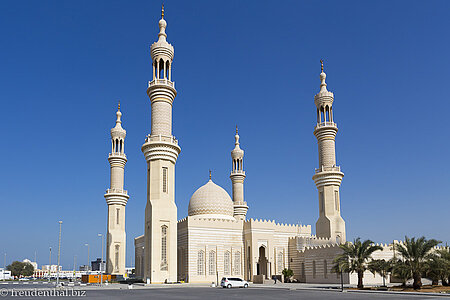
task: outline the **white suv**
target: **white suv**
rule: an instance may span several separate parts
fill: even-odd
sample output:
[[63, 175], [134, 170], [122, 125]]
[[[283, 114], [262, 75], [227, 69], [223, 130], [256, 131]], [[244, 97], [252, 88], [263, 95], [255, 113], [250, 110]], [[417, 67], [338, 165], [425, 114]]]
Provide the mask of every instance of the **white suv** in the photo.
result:
[[242, 287], [246, 288], [249, 286], [248, 282], [240, 278], [237, 278], [223, 277], [221, 281], [221, 285], [223, 288]]

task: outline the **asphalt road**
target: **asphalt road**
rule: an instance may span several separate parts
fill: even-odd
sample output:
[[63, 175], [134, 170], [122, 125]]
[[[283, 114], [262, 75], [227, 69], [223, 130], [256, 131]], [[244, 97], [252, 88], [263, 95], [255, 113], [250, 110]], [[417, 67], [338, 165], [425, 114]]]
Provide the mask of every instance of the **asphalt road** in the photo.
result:
[[[94, 299], [106, 299], [110, 300], [119, 299], [180, 299], [186, 300], [193, 299], [212, 299], [216, 300], [225, 299], [340, 299], [443, 299], [450, 299], [446, 297], [419, 295], [380, 294], [347, 292], [343, 293], [336, 291], [298, 290], [274, 289], [268, 288], [228, 289], [200, 287], [166, 288], [151, 288], [127, 290], [125, 289], [106, 289], [88, 288], [84, 290], [82, 286], [75, 289], [67, 288], [67, 296], [57, 297], [53, 297], [21, 296], [17, 295], [19, 290], [41, 290], [46, 287], [38, 285], [19, 285], [15, 286], [9, 285], [0, 287], [0, 299], [59, 299], [75, 298]], [[11, 295], [13, 289], [16, 291], [16, 295]], [[5, 289], [8, 293], [5, 296]], [[75, 293], [71, 295], [71, 290]], [[80, 292], [85, 290], [85, 294]]]

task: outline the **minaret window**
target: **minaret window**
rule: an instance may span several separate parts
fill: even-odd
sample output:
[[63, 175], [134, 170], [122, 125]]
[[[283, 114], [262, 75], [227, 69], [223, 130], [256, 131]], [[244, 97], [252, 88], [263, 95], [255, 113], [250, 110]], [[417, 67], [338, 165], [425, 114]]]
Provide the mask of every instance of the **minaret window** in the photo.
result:
[[336, 191], [334, 192], [335, 200], [335, 207], [336, 211], [339, 211], [339, 204], [338, 191]]
[[162, 188], [164, 193], [167, 193], [167, 176], [168, 168], [164, 167], [162, 169], [163, 172], [162, 177], [162, 186], [163, 184]]
[[116, 210], [116, 224], [119, 225], [120, 211], [120, 210], [118, 207]]
[[116, 272], [119, 271], [119, 250], [120, 246], [119, 245], [115, 245], [115, 268]]
[[163, 225], [161, 228], [161, 270], [166, 271], [168, 270], [167, 261], [167, 226]]
[[160, 59], [159, 64], [158, 63], [159, 67], [158, 78], [161, 79], [165, 78], [165, 73], [164, 75], [165, 69], [165, 64], [163, 60], [164, 59]]

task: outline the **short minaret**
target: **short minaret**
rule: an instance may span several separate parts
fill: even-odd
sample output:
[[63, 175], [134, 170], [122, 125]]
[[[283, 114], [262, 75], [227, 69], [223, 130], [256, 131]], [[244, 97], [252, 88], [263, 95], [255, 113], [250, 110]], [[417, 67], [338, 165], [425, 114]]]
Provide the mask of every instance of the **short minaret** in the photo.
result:
[[152, 44], [150, 49], [153, 69], [153, 80], [149, 82], [147, 91], [151, 104], [151, 134], [148, 135], [142, 148], [147, 164], [147, 203], [145, 211], [144, 263], [144, 282], [154, 283], [177, 282], [177, 208], [175, 202], [175, 166], [180, 149], [178, 142], [172, 134], [172, 107], [174, 99], [177, 93], [175, 89], [171, 71], [174, 54], [174, 47], [166, 41], [167, 35], [165, 31], [167, 24], [164, 18], [164, 8], [163, 6], [159, 27], [158, 41]]
[[122, 275], [126, 273], [125, 269], [126, 257], [125, 209], [129, 197], [127, 191], [123, 189], [124, 185], [124, 169], [127, 159], [124, 150], [124, 143], [126, 132], [121, 125], [121, 121], [120, 102], [116, 113], [117, 118], [115, 127], [111, 129], [112, 150], [108, 158], [111, 169], [110, 188], [106, 192], [105, 197], [108, 207], [107, 233], [106, 254], [106, 273], [111, 274]]
[[232, 170], [230, 176], [232, 183], [232, 194], [234, 206], [234, 216], [236, 219], [245, 220], [246, 214], [248, 210], [247, 204], [244, 200], [244, 181], [246, 176], [243, 167], [243, 163], [244, 151], [240, 148], [238, 130], [236, 125], [235, 148], [231, 151], [232, 163]]
[[314, 133], [318, 141], [319, 159], [319, 167], [315, 172], [313, 178], [319, 193], [319, 218], [316, 224], [316, 236], [321, 237], [330, 238], [340, 243], [346, 241], [345, 232], [345, 223], [340, 214], [340, 199], [339, 188], [344, 174], [340, 171], [340, 167], [336, 165], [335, 148], [335, 137], [338, 131], [337, 124], [334, 122], [332, 106], [334, 99], [333, 93], [327, 90], [326, 75], [323, 71], [323, 62], [321, 59], [320, 90], [314, 98], [317, 109], [317, 124], [315, 128]]

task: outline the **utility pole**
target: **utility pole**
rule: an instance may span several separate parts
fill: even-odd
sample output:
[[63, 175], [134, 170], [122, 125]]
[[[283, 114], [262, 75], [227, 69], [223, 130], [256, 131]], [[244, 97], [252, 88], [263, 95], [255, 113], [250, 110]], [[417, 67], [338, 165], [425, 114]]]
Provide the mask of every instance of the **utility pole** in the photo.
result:
[[52, 249], [53, 248], [49, 247], [49, 282], [51, 279], [51, 255]]
[[76, 275], [75, 277], [76, 273], [76, 257], [78, 256], [74, 255], [74, 260], [73, 273], [74, 281], [76, 281]]
[[57, 275], [57, 281], [56, 286], [59, 286], [59, 276], [60, 262], [60, 258], [61, 242], [61, 233], [62, 221], [59, 221], [59, 237], [58, 252], [58, 256]]
[[89, 272], [90, 270], [90, 264], [89, 249], [89, 244], [86, 243], [85, 246], [87, 246], [87, 266], [86, 264], [87, 268], [87, 274], [91, 273]]

